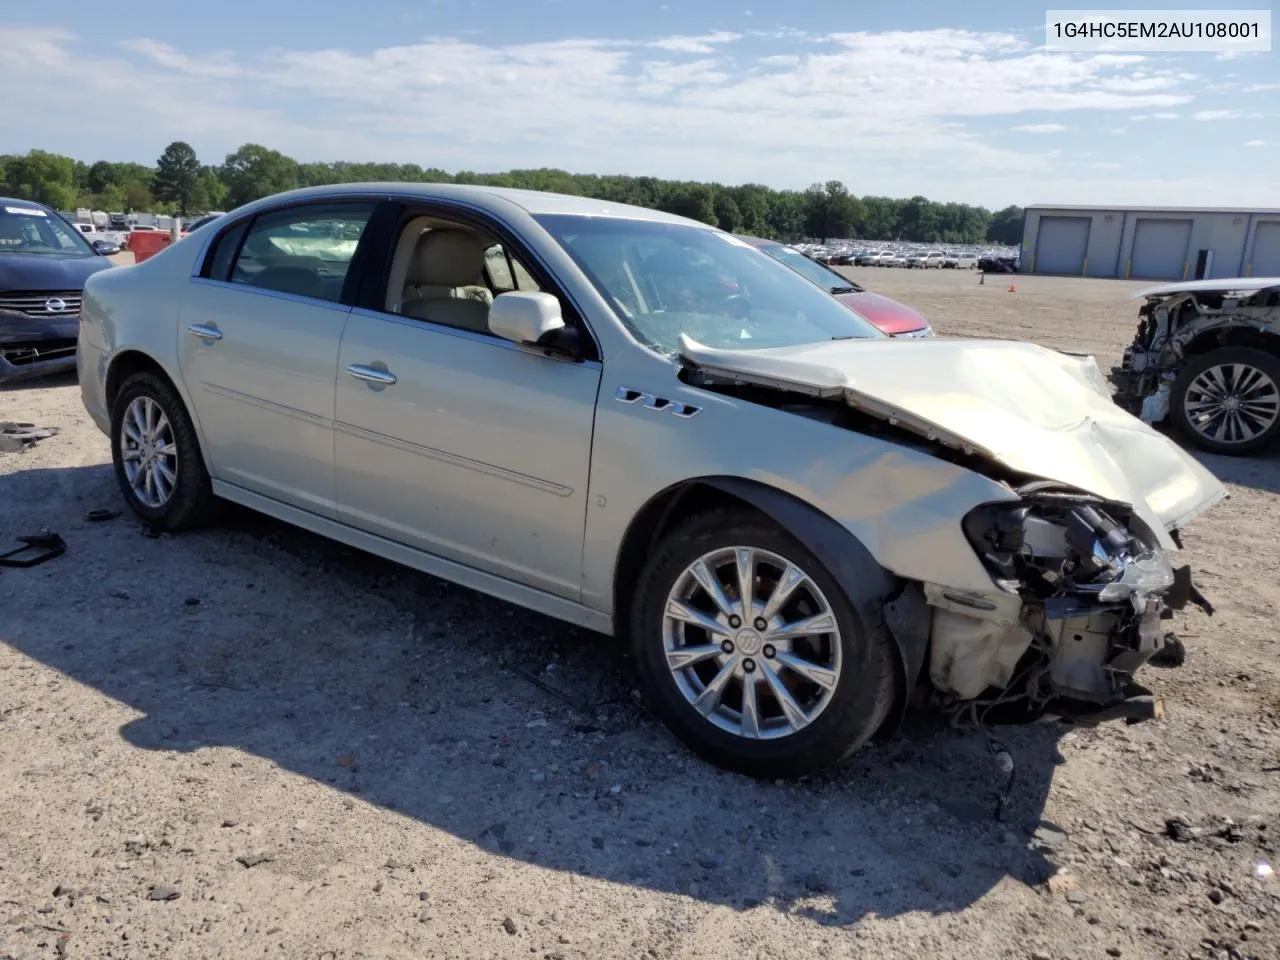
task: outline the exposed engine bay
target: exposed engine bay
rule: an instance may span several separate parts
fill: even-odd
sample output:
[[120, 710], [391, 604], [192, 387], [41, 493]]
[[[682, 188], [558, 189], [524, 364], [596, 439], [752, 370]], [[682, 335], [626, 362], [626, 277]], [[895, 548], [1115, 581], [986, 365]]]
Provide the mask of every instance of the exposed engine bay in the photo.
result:
[[1019, 488], [1020, 501], [979, 506], [964, 517], [963, 531], [1006, 596], [968, 595], [929, 585], [924, 587], [933, 615], [929, 668], [931, 684], [958, 718], [979, 724], [1056, 715], [1094, 721], [1122, 717], [1135, 721], [1159, 715], [1158, 701], [1132, 679], [1136, 671], [1167, 645], [1166, 621], [1190, 601], [1211, 613], [1213, 608], [1192, 583], [1189, 566], [1174, 569], [1150, 532], [1125, 506], [1060, 488], [1049, 482], [1034, 482]]
[[1262, 286], [1246, 280], [1228, 281], [1210, 285], [1202, 281], [1145, 290], [1137, 333], [1131, 345], [1125, 349], [1121, 364], [1113, 368], [1109, 378], [1115, 389], [1116, 403], [1148, 423], [1160, 423], [1168, 417], [1175, 380], [1190, 359], [1227, 346], [1253, 346], [1280, 353], [1280, 284]]

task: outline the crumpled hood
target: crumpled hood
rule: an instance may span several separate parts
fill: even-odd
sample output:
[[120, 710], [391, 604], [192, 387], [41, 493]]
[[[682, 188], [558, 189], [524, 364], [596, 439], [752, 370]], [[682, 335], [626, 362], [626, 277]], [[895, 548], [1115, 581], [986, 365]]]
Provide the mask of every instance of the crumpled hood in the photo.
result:
[[706, 347], [682, 335], [681, 356], [706, 374], [844, 400], [856, 408], [944, 444], [967, 449], [1021, 473], [1066, 484], [1102, 497], [1126, 503], [1169, 530], [1178, 528], [1225, 497], [1226, 489], [1207, 469], [1168, 438], [1114, 404], [1096, 360], [1017, 341], [925, 339], [907, 341], [887, 339], [849, 340], [754, 350], [725, 350]]

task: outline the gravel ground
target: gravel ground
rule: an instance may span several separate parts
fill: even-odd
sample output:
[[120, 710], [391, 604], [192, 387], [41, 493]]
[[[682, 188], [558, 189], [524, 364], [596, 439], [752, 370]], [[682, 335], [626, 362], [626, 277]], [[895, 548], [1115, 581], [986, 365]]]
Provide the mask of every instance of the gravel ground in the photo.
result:
[[[749, 782], [692, 760], [638, 703], [626, 658], [597, 637], [237, 510], [203, 533], [150, 539], [129, 516], [89, 523], [87, 510], [123, 507], [110, 475], [108, 445], [83, 412], [71, 379], [0, 390], [2, 416], [60, 430], [23, 454], [0, 454], [0, 543], [47, 528], [65, 537], [68, 553], [38, 568], [0, 571], [0, 958], [234, 958], [611, 957], [1280, 958], [1280, 878], [1255, 879], [1257, 863], [1280, 863], [1280, 650], [1274, 625], [1280, 598], [1280, 458], [1205, 461], [1231, 486], [1232, 498], [1185, 531], [1186, 551], [1218, 613], [1179, 621], [1190, 653], [1186, 667], [1144, 672], [1168, 703], [1164, 721], [1072, 731], [1053, 726], [998, 731], [1019, 765], [1008, 819], [993, 818], [996, 773], [985, 740], [921, 718], [838, 773], [788, 785]], [[848, 275], [923, 310], [945, 335], [1013, 337], [1096, 352], [1104, 367], [1115, 361], [1134, 324], [1133, 284], [1068, 279], [988, 277], [969, 272], [850, 269]]]

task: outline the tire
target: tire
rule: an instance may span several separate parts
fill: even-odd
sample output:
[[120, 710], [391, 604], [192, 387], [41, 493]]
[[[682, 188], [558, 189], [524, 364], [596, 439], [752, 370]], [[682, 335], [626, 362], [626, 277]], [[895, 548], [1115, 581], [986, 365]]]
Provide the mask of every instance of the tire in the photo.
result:
[[[175, 532], [200, 525], [211, 515], [215, 500], [193, 423], [179, 394], [165, 378], [153, 372], [141, 372], [126, 378], [112, 404], [111, 437], [113, 464], [118, 484], [130, 508], [153, 530]], [[150, 461], [169, 469], [153, 469], [153, 487], [143, 481], [137, 488], [130, 477], [131, 464], [138, 464], [137, 460], [126, 461], [126, 447], [136, 451], [137, 443], [126, 435], [126, 419], [134, 436], [138, 433], [137, 413], [148, 404], [160, 412], [169, 428], [156, 430], [156, 441], [146, 448], [154, 452]], [[160, 472], [163, 484], [155, 479], [155, 472]], [[142, 465], [133, 468], [145, 471], [146, 456]], [[171, 473], [172, 484], [166, 479]]]
[[[1264, 451], [1280, 442], [1280, 357], [1255, 347], [1227, 347], [1214, 350], [1193, 359], [1183, 367], [1174, 382], [1170, 396], [1170, 417], [1177, 431], [1191, 443], [1203, 450], [1218, 454], [1244, 456]], [[1237, 419], [1221, 440], [1207, 434], [1196, 426], [1187, 410], [1187, 405], [1205, 401], [1206, 395], [1199, 388], [1206, 381], [1201, 377], [1215, 368], [1229, 368], [1218, 372], [1220, 377], [1230, 376], [1229, 385], [1236, 385], [1247, 370], [1253, 372], [1249, 380], [1258, 385], [1246, 395], [1256, 401], [1251, 410], [1263, 414], [1247, 421]], [[1238, 428], [1239, 423], [1258, 430], [1250, 437]], [[1210, 419], [1203, 429], [1212, 431], [1215, 420]], [[1261, 427], [1266, 417], [1270, 417], [1269, 426]]]
[[[803, 544], [756, 512], [720, 509], [692, 516], [667, 534], [649, 559], [638, 582], [631, 609], [631, 642], [642, 688], [655, 713], [682, 742], [703, 759], [731, 771], [759, 778], [789, 778], [813, 773], [847, 759], [876, 734], [893, 704], [897, 661], [892, 639], [878, 616], [871, 622], [856, 612], [833, 577]], [[769, 590], [761, 589], [755, 612], [763, 613], [783, 561], [793, 564], [807, 575], [771, 622], [773, 627], [827, 612], [834, 618], [835, 631], [780, 639], [778, 648], [768, 643], [769, 633], [731, 627], [732, 621], [720, 618], [717, 636], [698, 626], [678, 626], [667, 616], [669, 596], [692, 588], [694, 604], [709, 610], [710, 595], [689, 572], [695, 561], [721, 551], [728, 554], [728, 569], [732, 571], [735, 548], [751, 548], [759, 587], [768, 579]], [[679, 649], [680, 640], [715, 656], [677, 671], [668, 665], [668, 643]], [[705, 696], [727, 666], [734, 672], [709, 716], [692, 705], [699, 691]], [[795, 703], [809, 711], [805, 724], [788, 720], [774, 691], [784, 679]], [[748, 676], [754, 686], [760, 736], [745, 737]], [[806, 672], [819, 663], [830, 690], [790, 668], [797, 659], [807, 661]], [[727, 601], [737, 602], [736, 578], [719, 578]], [[734, 649], [723, 649], [726, 638]]]

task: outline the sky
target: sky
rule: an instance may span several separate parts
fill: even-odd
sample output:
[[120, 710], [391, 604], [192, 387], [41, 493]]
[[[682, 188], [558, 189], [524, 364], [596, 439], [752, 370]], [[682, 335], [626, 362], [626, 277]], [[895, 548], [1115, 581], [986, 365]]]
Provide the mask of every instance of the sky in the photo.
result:
[[699, 1], [493, 0], [219, 0], [215, 3], [0, 0], [0, 154], [42, 148], [90, 160], [154, 162], [169, 141], [187, 140], [206, 163], [217, 163], [244, 142], [262, 143], [303, 161], [390, 161], [485, 172], [546, 166], [582, 173], [613, 173], [797, 188], [836, 178], [857, 195], [914, 196], [998, 207], [1045, 203], [1280, 206], [1280, 54], [1047, 52], [1043, 7], [1006, 2]]

